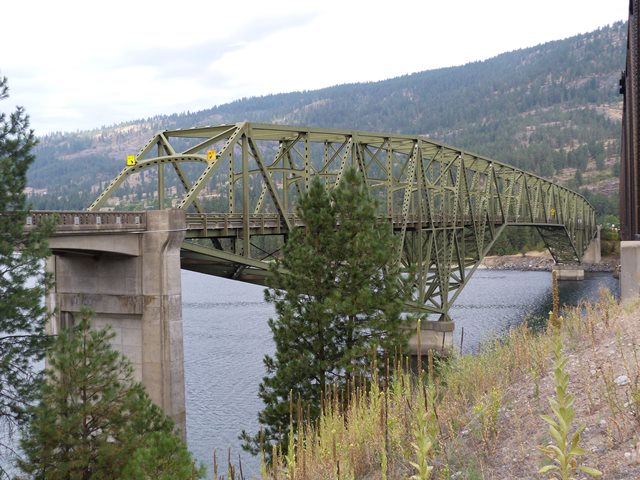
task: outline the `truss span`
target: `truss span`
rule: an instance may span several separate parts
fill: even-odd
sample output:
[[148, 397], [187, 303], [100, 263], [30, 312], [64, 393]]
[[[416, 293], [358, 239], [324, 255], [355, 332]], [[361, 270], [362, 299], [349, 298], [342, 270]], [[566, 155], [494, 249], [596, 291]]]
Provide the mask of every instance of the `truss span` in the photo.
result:
[[389, 134], [249, 123], [160, 132], [135, 156], [135, 165], [126, 166], [88, 209], [98, 212], [130, 176], [149, 169], [158, 181], [153, 208], [178, 208], [187, 211], [188, 233], [182, 251], [182, 268], [258, 283], [263, 282], [269, 263], [286, 242], [288, 232], [302, 225], [296, 215], [297, 200], [308, 188], [313, 177], [320, 177], [328, 189], [338, 184], [347, 167], [354, 167], [363, 175], [372, 195], [378, 199], [380, 221], [388, 225], [401, 239], [400, 263], [418, 272], [412, 309], [445, 318], [449, 308], [475, 269], [507, 225], [535, 226], [557, 262], [579, 261], [597, 231], [594, 209], [582, 196], [552, 182], [502, 163], [421, 137]]

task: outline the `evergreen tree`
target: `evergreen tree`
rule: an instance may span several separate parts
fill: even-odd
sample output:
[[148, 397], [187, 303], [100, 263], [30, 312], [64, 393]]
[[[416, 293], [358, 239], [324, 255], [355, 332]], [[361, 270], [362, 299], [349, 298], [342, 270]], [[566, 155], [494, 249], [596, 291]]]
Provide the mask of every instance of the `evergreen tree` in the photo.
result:
[[200, 478], [204, 476], [204, 465], [197, 470], [194, 469], [191, 457], [183, 442], [176, 435], [170, 435], [160, 432], [156, 432], [149, 435], [144, 445], [136, 450], [128, 461], [119, 478], [121, 480], [167, 480]]
[[[263, 438], [242, 433], [244, 448], [256, 454], [262, 440], [286, 446], [290, 421], [290, 401], [300, 402], [301, 410], [313, 420], [320, 414], [322, 396], [329, 385], [345, 386], [355, 373], [366, 374], [370, 368], [366, 363], [374, 351], [392, 353], [406, 342], [407, 333], [401, 316], [404, 300], [408, 294], [397, 266], [398, 245], [389, 225], [377, 222], [376, 204], [356, 170], [349, 170], [336, 188], [328, 193], [317, 176], [299, 203], [298, 213], [305, 226], [292, 232], [281, 259], [273, 269], [273, 287], [265, 292], [266, 301], [274, 303], [277, 317], [269, 320], [276, 348], [275, 355], [264, 358], [267, 374], [260, 385], [259, 395], [266, 405], [258, 417], [263, 429]], [[292, 418], [294, 428], [298, 418]]]
[[[12, 114], [0, 113], [0, 434], [0, 456], [12, 455], [11, 446], [2, 441], [8, 438], [23, 417], [24, 408], [32, 398], [36, 379], [32, 366], [43, 357], [47, 341], [44, 331], [46, 311], [42, 300], [50, 279], [43, 273], [43, 259], [48, 255], [47, 240], [51, 225], [46, 225], [28, 232], [24, 229], [27, 213], [25, 191], [27, 170], [35, 158], [31, 153], [36, 141], [27, 116], [22, 108], [18, 107]], [[0, 76], [0, 101], [8, 97], [7, 79]], [[0, 477], [9, 475], [3, 468], [4, 462], [0, 462]]]
[[[175, 435], [173, 423], [148, 397], [142, 385], [133, 381], [133, 371], [129, 362], [120, 354], [110, 349], [109, 340], [115, 335], [110, 329], [92, 330], [86, 314], [77, 327], [63, 331], [55, 341], [48, 356], [50, 368], [46, 370], [46, 381], [41, 386], [38, 405], [30, 408], [30, 417], [21, 442], [26, 457], [17, 463], [30, 478], [53, 480], [96, 480], [119, 479], [124, 471], [132, 478], [160, 478], [191, 479], [192, 461], [184, 443]], [[198, 470], [198, 478], [205, 473]], [[172, 450], [169, 456], [168, 447]]]

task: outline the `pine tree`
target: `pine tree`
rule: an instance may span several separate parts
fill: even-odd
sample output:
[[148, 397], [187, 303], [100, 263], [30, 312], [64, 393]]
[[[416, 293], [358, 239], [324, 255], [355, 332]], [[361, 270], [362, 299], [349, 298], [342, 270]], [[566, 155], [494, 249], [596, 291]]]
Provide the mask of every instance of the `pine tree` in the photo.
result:
[[[11, 433], [23, 418], [24, 409], [32, 398], [37, 377], [31, 367], [43, 357], [48, 339], [44, 331], [46, 312], [42, 299], [51, 280], [44, 274], [43, 261], [48, 254], [47, 239], [52, 225], [44, 225], [29, 232], [24, 227], [28, 211], [24, 190], [26, 186], [26, 173], [34, 158], [32, 150], [36, 142], [33, 131], [29, 127], [29, 118], [19, 106], [12, 114], [0, 113], [0, 432]], [[8, 97], [7, 79], [0, 76], [0, 101]], [[11, 446], [3, 443], [4, 436], [0, 434], [0, 459], [5, 453], [11, 455]], [[9, 475], [2, 467], [5, 462], [0, 462], [0, 477]]]
[[119, 478], [121, 480], [167, 480], [200, 478], [204, 477], [204, 465], [197, 469], [193, 466], [191, 457], [183, 442], [176, 435], [168, 435], [160, 432], [156, 432], [149, 435], [144, 445], [136, 450], [128, 461]]
[[[374, 351], [392, 353], [406, 342], [406, 333], [401, 315], [407, 292], [397, 266], [398, 245], [389, 225], [377, 222], [376, 204], [356, 170], [349, 170], [336, 188], [329, 193], [318, 178], [313, 179], [308, 193], [299, 201], [298, 214], [306, 227], [292, 232], [281, 259], [273, 269], [272, 288], [265, 292], [266, 301], [274, 303], [277, 317], [269, 320], [276, 349], [274, 356], [264, 356], [267, 373], [258, 390], [265, 407], [258, 416], [263, 429], [262, 435], [250, 436], [246, 431], [241, 434], [246, 450], [256, 453], [262, 440], [286, 446], [290, 424], [290, 405], [300, 403], [300, 411], [312, 419], [317, 418], [320, 412], [322, 396], [329, 385], [345, 386], [355, 373], [365, 375], [371, 369], [366, 363]], [[297, 415], [293, 415], [294, 429], [297, 422]]]
[[[38, 404], [30, 409], [30, 418], [21, 442], [26, 457], [18, 461], [18, 465], [30, 478], [53, 480], [61, 479], [96, 480], [120, 478], [123, 471], [140, 478], [163, 478], [192, 479], [192, 461], [184, 443], [175, 435], [173, 422], [149, 399], [142, 385], [133, 381], [133, 371], [129, 362], [120, 354], [111, 349], [108, 341], [115, 335], [111, 329], [92, 330], [86, 314], [77, 327], [63, 331], [55, 341], [48, 356], [50, 368], [46, 370], [46, 381], [41, 386]], [[173, 451], [169, 462], [163, 459], [168, 445]], [[204, 472], [198, 469], [196, 478], [201, 478]]]

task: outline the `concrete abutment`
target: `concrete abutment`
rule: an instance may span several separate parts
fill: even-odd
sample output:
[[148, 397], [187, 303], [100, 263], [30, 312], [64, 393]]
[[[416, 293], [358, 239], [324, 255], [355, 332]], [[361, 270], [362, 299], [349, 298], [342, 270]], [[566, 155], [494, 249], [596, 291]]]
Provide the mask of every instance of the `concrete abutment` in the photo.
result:
[[127, 356], [133, 365], [135, 378], [143, 383], [151, 399], [169, 415], [184, 434], [186, 430], [181, 293], [180, 249], [185, 234], [185, 213], [179, 210], [146, 211], [146, 230], [135, 232], [128, 231], [86, 235], [79, 234], [57, 235], [49, 241], [53, 256], [47, 260], [47, 270], [55, 276], [55, 288], [47, 297], [47, 306], [53, 314], [48, 327], [52, 334], [76, 321], [83, 307], [87, 307], [94, 312], [93, 325], [99, 327], [110, 325], [116, 334], [112, 341], [114, 348]]

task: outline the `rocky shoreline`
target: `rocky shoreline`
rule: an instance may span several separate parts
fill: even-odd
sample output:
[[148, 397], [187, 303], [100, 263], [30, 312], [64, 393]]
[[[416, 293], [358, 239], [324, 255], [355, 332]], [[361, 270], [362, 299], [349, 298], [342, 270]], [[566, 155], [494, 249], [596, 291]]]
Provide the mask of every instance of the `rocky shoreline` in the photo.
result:
[[[488, 256], [484, 258], [479, 268], [495, 270], [539, 271], [551, 271], [554, 264], [554, 260], [548, 252], [528, 252], [524, 254], [499, 256]], [[615, 272], [619, 267], [619, 258], [615, 257], [604, 257], [601, 263], [597, 264], [581, 264], [586, 272]]]

